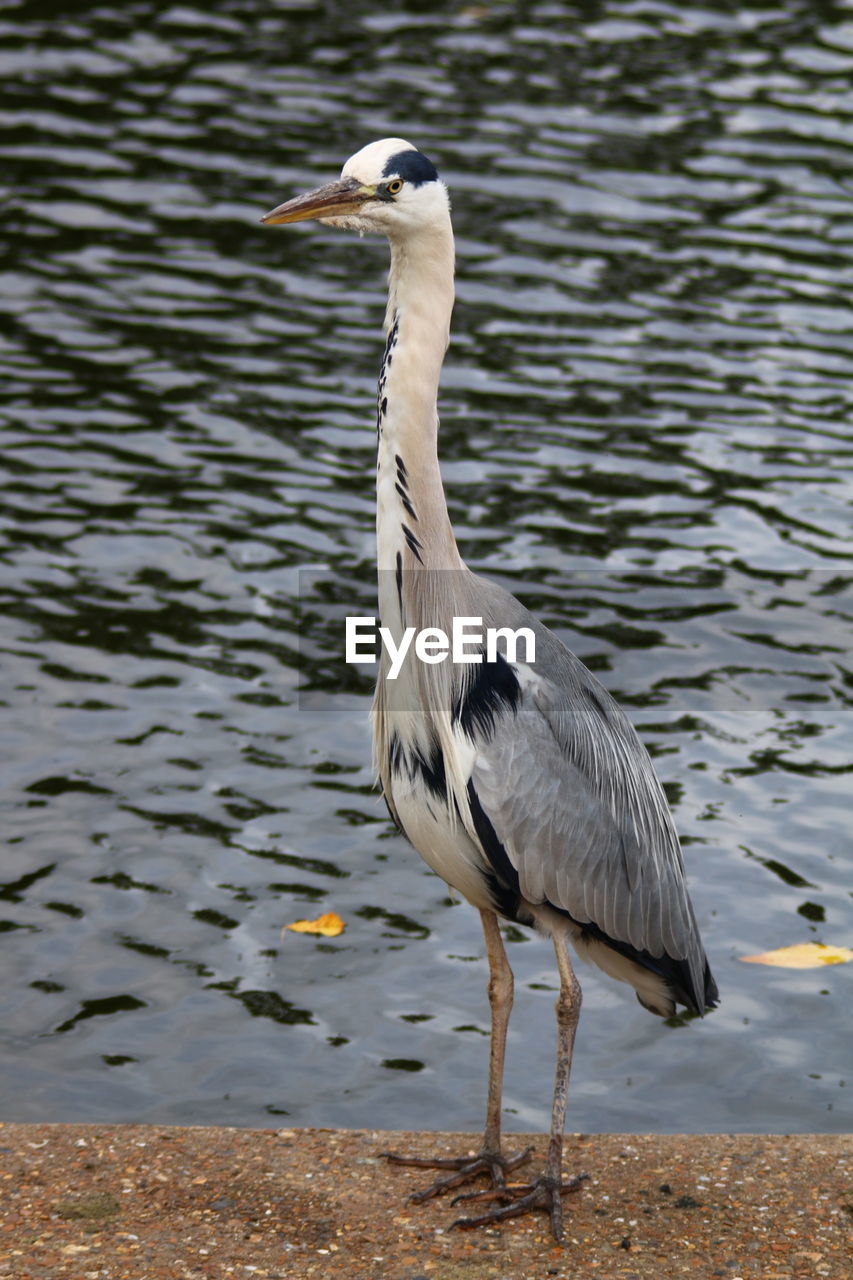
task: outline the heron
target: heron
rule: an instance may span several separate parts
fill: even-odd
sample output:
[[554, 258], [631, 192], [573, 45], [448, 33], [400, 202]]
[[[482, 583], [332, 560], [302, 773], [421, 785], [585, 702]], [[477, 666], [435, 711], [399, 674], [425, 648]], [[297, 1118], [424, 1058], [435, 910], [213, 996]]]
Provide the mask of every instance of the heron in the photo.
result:
[[[420, 1202], [487, 1177], [486, 1188], [461, 1193], [453, 1200], [472, 1201], [475, 1212], [456, 1221], [461, 1227], [491, 1224], [534, 1211], [546, 1212], [554, 1239], [563, 1239], [563, 1199], [586, 1175], [563, 1176], [563, 1139], [574, 1041], [582, 994], [568, 948], [634, 989], [642, 1006], [661, 1017], [673, 1016], [678, 1005], [699, 1016], [716, 1006], [718, 996], [688, 893], [678, 835], [649, 755], [625, 713], [576, 655], [504, 588], [470, 571], [461, 557], [450, 520], [438, 461], [438, 393], [454, 298], [454, 243], [448, 191], [430, 158], [405, 139], [387, 138], [369, 143], [345, 162], [339, 179], [282, 203], [262, 218], [264, 224], [289, 224], [311, 219], [328, 226], [384, 235], [390, 243], [390, 274], [377, 402], [376, 504], [379, 618], [399, 649], [407, 628], [451, 630], [454, 619], [480, 619], [501, 639], [495, 650], [454, 662], [423, 661], [410, 648], [393, 683], [384, 646], [371, 713], [376, 771], [391, 817], [432, 870], [480, 912], [489, 969], [491, 1032], [485, 1130], [481, 1151], [444, 1159], [387, 1153], [398, 1163], [439, 1169], [439, 1177], [412, 1197]], [[514, 980], [501, 933], [500, 920], [532, 926], [553, 941], [559, 975], [556, 1071], [546, 1158], [541, 1173], [526, 1183], [508, 1177], [531, 1159], [531, 1148], [507, 1156], [501, 1142], [502, 1086]], [[535, 658], [510, 649], [509, 632], [533, 634]]]

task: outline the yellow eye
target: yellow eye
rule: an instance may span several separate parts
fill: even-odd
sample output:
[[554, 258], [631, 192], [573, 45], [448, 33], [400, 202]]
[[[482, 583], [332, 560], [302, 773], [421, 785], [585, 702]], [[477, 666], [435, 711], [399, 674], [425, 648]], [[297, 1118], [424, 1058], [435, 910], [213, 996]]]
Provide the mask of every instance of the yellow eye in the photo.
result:
[[398, 194], [402, 189], [404, 185], [403, 179], [395, 178], [388, 182], [386, 189], [389, 194], [394, 195]]

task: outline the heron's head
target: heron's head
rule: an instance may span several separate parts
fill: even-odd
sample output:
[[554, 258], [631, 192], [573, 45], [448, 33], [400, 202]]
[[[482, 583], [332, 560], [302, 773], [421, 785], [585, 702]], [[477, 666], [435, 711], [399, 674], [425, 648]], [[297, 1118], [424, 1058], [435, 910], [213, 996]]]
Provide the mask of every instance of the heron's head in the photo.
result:
[[260, 219], [265, 224], [289, 223], [310, 219], [360, 232], [380, 232], [393, 240], [404, 239], [416, 233], [448, 225], [449, 203], [447, 191], [431, 161], [410, 143], [397, 137], [371, 142], [346, 161], [340, 179], [283, 203]]

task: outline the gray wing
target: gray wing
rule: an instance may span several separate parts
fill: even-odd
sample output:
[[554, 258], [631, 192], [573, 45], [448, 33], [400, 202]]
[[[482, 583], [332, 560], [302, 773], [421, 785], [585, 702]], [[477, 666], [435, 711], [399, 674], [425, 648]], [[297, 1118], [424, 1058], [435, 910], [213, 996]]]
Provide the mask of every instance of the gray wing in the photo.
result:
[[703, 1007], [706, 961], [685, 884], [680, 846], [663, 792], [646, 751], [626, 716], [580, 661], [539, 624], [537, 631], [537, 659], [530, 679], [522, 679], [514, 707], [504, 705], [490, 732], [477, 734], [471, 783], [482, 810], [517, 874], [520, 893], [531, 904], [551, 903], [581, 925], [591, 925], [609, 939], [652, 957], [685, 961], [699, 1009]]

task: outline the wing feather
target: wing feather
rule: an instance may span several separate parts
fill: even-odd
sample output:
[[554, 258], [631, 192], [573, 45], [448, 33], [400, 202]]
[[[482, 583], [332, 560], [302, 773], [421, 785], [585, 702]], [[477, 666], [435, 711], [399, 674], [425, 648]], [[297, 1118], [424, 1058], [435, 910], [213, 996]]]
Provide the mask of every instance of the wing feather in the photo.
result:
[[560, 684], [520, 666], [521, 698], [503, 714], [488, 736], [478, 736], [471, 781], [483, 810], [517, 874], [520, 893], [529, 904], [549, 904], [616, 942], [653, 957], [687, 962], [697, 1006], [703, 1007], [705, 959], [685, 884], [681, 852], [668, 806], [646, 751], [628, 720], [603, 688], [567, 650], [561, 650], [570, 661]]

